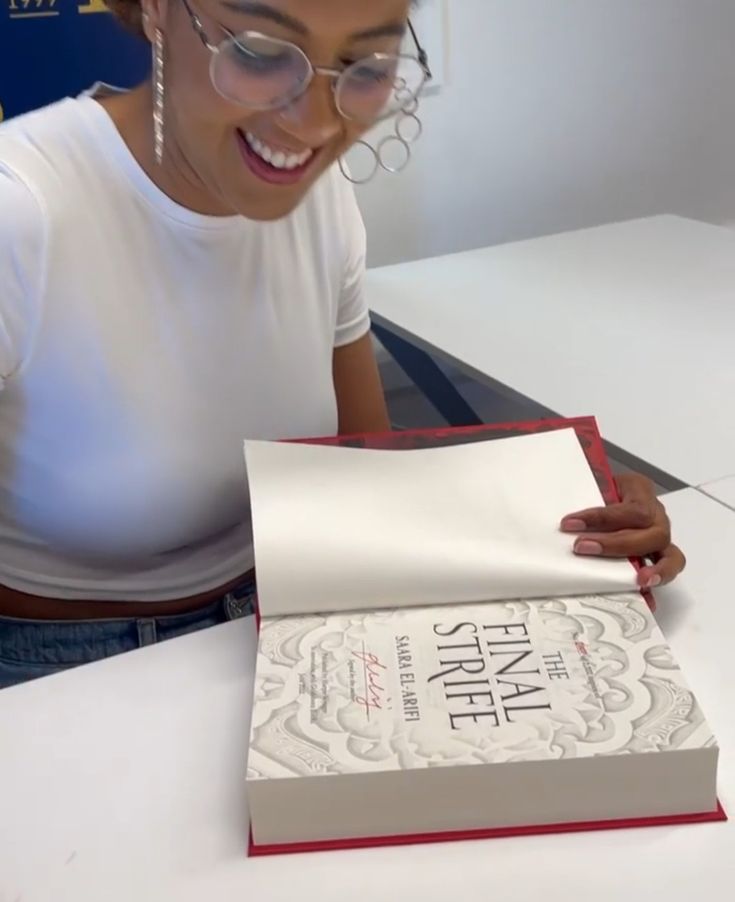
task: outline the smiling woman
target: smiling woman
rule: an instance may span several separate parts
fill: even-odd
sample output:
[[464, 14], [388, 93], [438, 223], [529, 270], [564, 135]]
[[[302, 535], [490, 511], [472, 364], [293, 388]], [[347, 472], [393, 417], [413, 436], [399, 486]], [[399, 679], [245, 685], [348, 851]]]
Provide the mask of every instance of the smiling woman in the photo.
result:
[[[381, 117], [414, 115], [430, 67], [419, 45], [405, 50], [410, 0], [117, 0], [110, 6], [152, 44], [153, 78], [127, 93], [104, 86], [3, 124], [0, 133], [0, 687], [241, 615], [251, 609], [254, 559], [242, 439], [275, 439], [388, 429], [389, 424], [372, 348], [363, 286], [366, 235], [351, 186], [337, 161]], [[668, 522], [638, 488], [628, 507], [603, 523], [598, 512], [580, 512], [566, 524], [569, 530], [598, 529], [578, 546], [624, 554], [668, 548]], [[671, 545], [655, 578], [674, 575], [683, 562]], [[607, 522], [617, 526], [614, 545], [598, 534]]]
[[152, 45], [153, 78], [128, 93], [102, 87], [0, 126], [0, 438], [0, 686], [56, 670], [248, 612], [253, 589], [253, 553], [242, 439], [281, 438], [389, 428], [372, 348], [362, 284], [365, 262], [365, 233], [351, 186], [335, 164], [375, 121], [414, 106], [429, 73], [421, 51], [402, 52], [410, 4], [407, 0], [142, 0], [109, 6]]
[[[147, 170], [166, 192], [194, 209], [219, 216], [234, 212], [260, 219], [278, 219], [292, 210], [319, 176], [344, 154], [375, 123], [413, 105], [429, 75], [420, 48], [413, 54], [401, 53], [410, 3], [405, 0], [376, 0], [370, 4], [316, 0], [306, 4], [292, 0], [178, 0], [144, 1], [140, 4], [116, 3], [111, 5], [132, 27], [141, 29], [154, 48], [153, 92], [111, 100], [106, 107]], [[155, 124], [153, 148], [150, 141], [150, 121]], [[286, 190], [271, 191], [274, 184]]]

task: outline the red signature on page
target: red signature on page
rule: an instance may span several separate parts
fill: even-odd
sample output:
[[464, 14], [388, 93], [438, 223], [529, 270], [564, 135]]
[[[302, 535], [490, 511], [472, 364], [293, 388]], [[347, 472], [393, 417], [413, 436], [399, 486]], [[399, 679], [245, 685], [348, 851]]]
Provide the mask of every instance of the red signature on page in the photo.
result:
[[365, 709], [367, 719], [370, 720], [370, 710], [382, 710], [386, 699], [386, 687], [379, 682], [381, 671], [387, 670], [386, 666], [380, 662], [378, 656], [371, 652], [367, 651], [363, 642], [362, 651], [353, 651], [353, 655], [362, 662], [365, 682], [365, 695], [355, 695], [354, 700]]

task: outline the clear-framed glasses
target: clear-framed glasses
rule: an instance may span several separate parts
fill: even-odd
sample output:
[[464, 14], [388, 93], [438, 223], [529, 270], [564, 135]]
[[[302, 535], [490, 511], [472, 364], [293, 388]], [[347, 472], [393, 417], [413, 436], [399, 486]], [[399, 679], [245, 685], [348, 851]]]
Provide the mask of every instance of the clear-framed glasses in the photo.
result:
[[286, 107], [305, 93], [316, 75], [332, 78], [336, 109], [344, 118], [367, 126], [389, 117], [412, 105], [431, 76], [426, 53], [419, 44], [413, 27], [408, 24], [419, 55], [374, 53], [341, 69], [314, 66], [304, 52], [295, 44], [251, 30], [236, 34], [218, 24], [226, 36], [220, 44], [212, 44], [199, 17], [190, 5], [190, 0], [182, 0], [194, 28], [204, 45], [211, 52], [210, 77], [215, 90], [228, 101], [255, 111], [275, 110]]

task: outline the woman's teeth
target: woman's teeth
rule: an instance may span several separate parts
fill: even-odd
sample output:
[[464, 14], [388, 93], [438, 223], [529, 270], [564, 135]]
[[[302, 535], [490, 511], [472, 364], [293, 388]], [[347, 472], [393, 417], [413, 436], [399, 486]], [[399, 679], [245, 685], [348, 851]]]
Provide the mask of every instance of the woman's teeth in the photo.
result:
[[281, 151], [274, 150], [259, 139], [250, 133], [246, 133], [246, 139], [248, 144], [255, 153], [276, 169], [291, 170], [304, 165], [313, 155], [314, 151], [309, 148], [300, 154], [288, 154]]

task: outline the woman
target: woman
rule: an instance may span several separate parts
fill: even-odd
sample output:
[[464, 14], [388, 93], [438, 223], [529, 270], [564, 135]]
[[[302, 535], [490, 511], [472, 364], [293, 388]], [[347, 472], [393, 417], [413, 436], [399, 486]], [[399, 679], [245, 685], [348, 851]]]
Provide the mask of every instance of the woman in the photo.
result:
[[[250, 609], [253, 557], [241, 448], [244, 436], [268, 439], [386, 429], [389, 423], [370, 340], [362, 287], [366, 239], [351, 187], [337, 162], [376, 120], [411, 106], [427, 75], [422, 58], [397, 57], [407, 26], [410, 0], [110, 0], [112, 10], [152, 43], [153, 81], [127, 93], [102, 92], [58, 104], [5, 124], [0, 130], [0, 685], [8, 685], [241, 615]], [[625, 501], [616, 507], [572, 515], [562, 528], [586, 534], [575, 545], [579, 553], [618, 555], [657, 553], [659, 561], [640, 576], [650, 586], [675, 577], [684, 559], [670, 541], [669, 524], [647, 481], [631, 476], [621, 483]]]

